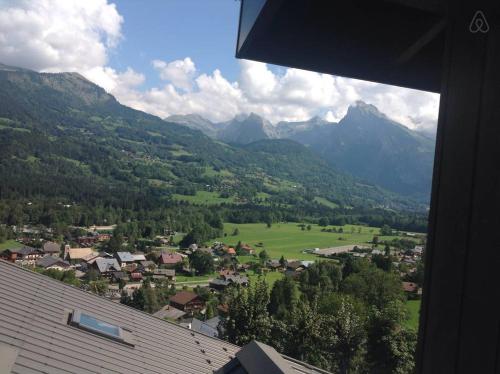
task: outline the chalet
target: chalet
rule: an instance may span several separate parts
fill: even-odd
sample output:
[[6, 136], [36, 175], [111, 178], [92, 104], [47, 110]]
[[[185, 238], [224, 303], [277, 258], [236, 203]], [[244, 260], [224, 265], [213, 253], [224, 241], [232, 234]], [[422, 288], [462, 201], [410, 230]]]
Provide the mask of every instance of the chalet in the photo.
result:
[[57, 243], [49, 241], [46, 241], [42, 246], [42, 251], [43, 251], [45, 255], [49, 255], [56, 258], [59, 258], [61, 250], [61, 245]]
[[166, 279], [170, 281], [174, 281], [175, 283], [175, 275], [176, 273], [174, 269], [157, 269], [153, 270], [153, 279]]
[[112, 236], [111, 234], [107, 233], [98, 233], [97, 236], [97, 241], [101, 242], [110, 240]]
[[234, 248], [230, 247], [229, 247], [226, 252], [228, 255], [235, 256], [236, 254], [236, 252]]
[[66, 261], [60, 258], [56, 258], [49, 255], [46, 256], [41, 258], [36, 261], [37, 266], [47, 270], [48, 269], [53, 269], [61, 271], [66, 271], [71, 269], [71, 265]]
[[200, 297], [200, 296], [193, 292], [187, 291], [180, 291], [170, 298], [169, 303], [172, 306], [187, 313], [198, 312], [205, 308], [205, 303]]
[[247, 255], [251, 255], [255, 254], [255, 250], [249, 245], [248, 244], [244, 244], [241, 246], [241, 250]]
[[176, 253], [172, 253], [162, 252], [158, 260], [160, 265], [164, 265], [167, 267], [175, 267], [178, 263], [182, 263], [183, 262], [183, 258], [180, 254]]
[[7, 260], [11, 262], [15, 262], [24, 265], [34, 266], [37, 260], [41, 258], [45, 255], [42, 249], [25, 246], [21, 248], [7, 249], [2, 252], [2, 257]]
[[141, 261], [138, 268], [140, 270], [143, 272], [150, 272], [154, 271], [157, 267], [156, 263], [152, 261], [148, 260], [144, 261]]
[[145, 255], [142, 253], [134, 253], [136, 254], [132, 254], [132, 256], [134, 260], [134, 262], [139, 263], [143, 261], [146, 261]]
[[234, 285], [241, 285], [245, 287], [249, 286], [249, 280], [247, 276], [242, 276], [237, 273], [232, 271], [227, 270], [220, 272], [220, 277], [212, 280], [209, 283], [209, 287], [213, 289], [222, 291], [229, 286]]
[[286, 268], [285, 275], [290, 276], [294, 278], [297, 278], [306, 267], [301, 261], [288, 261], [287, 264]]
[[77, 238], [76, 242], [81, 246], [87, 247], [95, 245], [97, 242], [97, 237], [95, 236], [81, 236]]
[[64, 259], [71, 262], [77, 262], [81, 261], [87, 256], [97, 253], [93, 249], [89, 247], [83, 248], [72, 248], [68, 245], [65, 246], [64, 255]]
[[120, 265], [122, 268], [130, 264], [132, 264], [135, 262], [134, 257], [130, 252], [117, 252], [115, 255], [115, 257], [118, 261]]
[[111, 275], [115, 272], [119, 272], [122, 270], [117, 260], [114, 258], [108, 259], [110, 258], [106, 258], [98, 257], [93, 264], [93, 268], [97, 269], [102, 277], [111, 277]]
[[141, 272], [137, 271], [134, 271], [130, 273], [130, 279], [135, 282], [139, 282], [143, 280], [143, 274]]

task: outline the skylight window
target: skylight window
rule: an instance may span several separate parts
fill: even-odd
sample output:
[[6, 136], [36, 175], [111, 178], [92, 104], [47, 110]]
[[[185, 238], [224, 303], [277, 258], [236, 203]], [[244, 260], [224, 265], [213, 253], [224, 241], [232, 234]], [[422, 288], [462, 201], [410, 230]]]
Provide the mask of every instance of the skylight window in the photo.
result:
[[75, 310], [71, 315], [69, 322], [69, 324], [76, 327], [98, 335], [122, 342], [129, 345], [134, 345], [132, 341], [130, 332], [127, 331], [120, 327], [101, 320], [89, 314], [82, 312], [79, 310]]

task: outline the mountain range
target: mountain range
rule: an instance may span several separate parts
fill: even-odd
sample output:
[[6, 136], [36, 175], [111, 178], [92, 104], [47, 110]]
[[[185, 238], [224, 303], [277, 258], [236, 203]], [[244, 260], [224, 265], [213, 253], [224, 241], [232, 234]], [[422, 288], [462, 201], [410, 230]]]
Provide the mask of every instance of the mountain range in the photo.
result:
[[[131, 206], [135, 209], [146, 209], [176, 200], [187, 200], [202, 190], [229, 204], [260, 204], [264, 207], [273, 206], [295, 207], [322, 204], [326, 207], [367, 207], [404, 210], [425, 210], [424, 205], [337, 170], [305, 146], [291, 139], [275, 139], [281, 135], [266, 132], [276, 127], [255, 115], [242, 116], [221, 126], [224, 131], [214, 126], [215, 134], [229, 143], [214, 140], [198, 130], [208, 131], [210, 123], [197, 115], [172, 117], [167, 120], [121, 105], [115, 98], [77, 73], [41, 73], [0, 64], [0, 198], [23, 201], [38, 199], [96, 205]], [[246, 139], [252, 140], [249, 144], [240, 144]], [[294, 130], [286, 130], [293, 137]]]
[[430, 136], [410, 129], [392, 120], [372, 105], [359, 101], [349, 107], [345, 116], [337, 123], [329, 122], [317, 117], [301, 122], [280, 122], [275, 125], [254, 113], [245, 116], [241, 115], [229, 121], [221, 123], [213, 123], [199, 116], [194, 115], [180, 116], [171, 116], [166, 120], [199, 130], [213, 138], [232, 144], [246, 144], [265, 139], [291, 139], [306, 146], [313, 152], [330, 163], [334, 167], [370, 183], [376, 184], [392, 191], [424, 201], [429, 200], [435, 140]]

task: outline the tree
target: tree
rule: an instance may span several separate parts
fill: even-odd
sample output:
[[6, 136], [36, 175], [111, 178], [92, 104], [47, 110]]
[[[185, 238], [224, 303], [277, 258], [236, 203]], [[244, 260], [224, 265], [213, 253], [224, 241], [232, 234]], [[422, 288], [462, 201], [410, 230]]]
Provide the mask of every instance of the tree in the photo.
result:
[[386, 224], [382, 226], [380, 230], [380, 235], [385, 236], [392, 236], [393, 234], [393, 230]]
[[235, 228], [233, 231], [232, 236], [238, 236], [240, 233], [239, 228]]
[[328, 226], [329, 222], [329, 219], [326, 217], [321, 217], [318, 221], [318, 225], [324, 227]]
[[264, 343], [268, 341], [271, 330], [271, 320], [267, 310], [269, 302], [269, 294], [266, 281], [259, 278], [253, 286], [245, 288], [239, 285], [230, 288], [228, 298], [228, 315], [224, 322], [224, 334], [227, 340], [235, 344], [243, 345], [253, 340], [258, 340]]
[[273, 286], [270, 296], [270, 301], [268, 309], [271, 316], [274, 316], [278, 319], [283, 319], [291, 313], [295, 307], [298, 299], [298, 292], [297, 288], [296, 283], [291, 277], [283, 277], [285, 278], [276, 281]]
[[350, 274], [342, 284], [342, 291], [358, 298], [368, 305], [372, 305], [380, 309], [392, 301], [405, 299], [401, 286], [401, 282], [398, 275], [394, 273], [384, 271], [373, 265], [365, 265], [360, 272]]
[[307, 231], [311, 231], [312, 227], [310, 224], [306, 226]]
[[286, 267], [286, 262], [287, 264], [286, 260], [283, 255], [282, 255], [279, 261], [281, 267], [284, 268]]
[[107, 293], [109, 284], [110, 283], [106, 280], [95, 280], [97, 281], [93, 281], [89, 282], [89, 287], [90, 291], [98, 295], [103, 296]]
[[377, 246], [379, 242], [379, 238], [378, 236], [374, 236], [372, 240], [372, 245], [373, 243], [375, 247]]
[[407, 316], [407, 311], [403, 302], [399, 301], [392, 301], [380, 309], [374, 309], [371, 314], [368, 327], [367, 360], [371, 373], [396, 373], [401, 374], [413, 372], [414, 368], [414, 358], [416, 342], [416, 332], [404, 327], [403, 323]]
[[263, 250], [259, 253], [259, 257], [261, 264], [265, 265], [268, 260], [269, 260], [269, 256], [265, 250]]
[[199, 251], [194, 251], [189, 257], [191, 267], [199, 274], [203, 275], [204, 274], [212, 273], [214, 270], [214, 261], [211, 255], [207, 253]]

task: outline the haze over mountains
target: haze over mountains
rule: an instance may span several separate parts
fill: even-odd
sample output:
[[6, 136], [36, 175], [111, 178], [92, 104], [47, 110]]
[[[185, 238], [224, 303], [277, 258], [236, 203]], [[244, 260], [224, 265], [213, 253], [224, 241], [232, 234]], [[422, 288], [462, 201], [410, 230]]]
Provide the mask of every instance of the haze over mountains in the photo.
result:
[[318, 117], [302, 122], [280, 122], [275, 125], [255, 114], [242, 115], [223, 123], [213, 123], [197, 115], [173, 116], [166, 119], [201, 131], [213, 138], [232, 144], [246, 144], [265, 139], [291, 139], [304, 145], [334, 166], [348, 173], [398, 193], [425, 200], [429, 198], [430, 194], [434, 149], [434, 139], [430, 136], [414, 131], [390, 119], [373, 106], [360, 101], [350, 106], [344, 118], [337, 123], [328, 122]]

